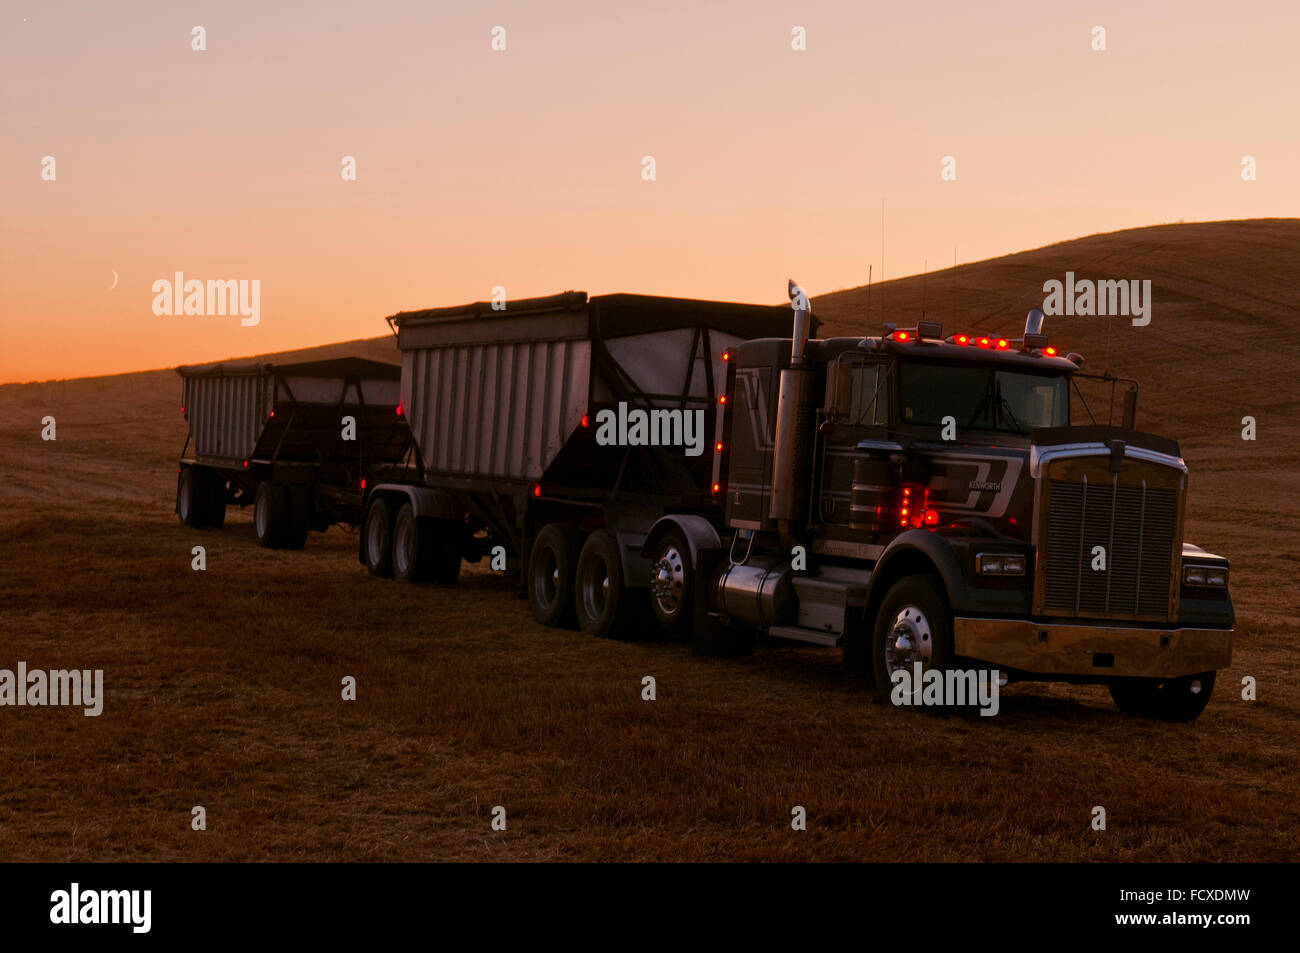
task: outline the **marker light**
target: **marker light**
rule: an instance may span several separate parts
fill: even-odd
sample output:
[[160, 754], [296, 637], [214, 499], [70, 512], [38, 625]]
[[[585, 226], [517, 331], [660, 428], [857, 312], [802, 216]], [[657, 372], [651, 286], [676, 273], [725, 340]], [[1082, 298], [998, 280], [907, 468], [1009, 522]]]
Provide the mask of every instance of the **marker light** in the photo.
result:
[[275, 416], [275, 411], [273, 410], [269, 412], [269, 418], [274, 418]]
[[1042, 349], [1042, 353], [1047, 356], [1052, 357], [1057, 356], [1057, 348], [1049, 346]]
[[183, 406], [181, 406], [180, 411], [183, 415], [185, 412], [186, 408]]
[[723, 444], [719, 441], [715, 446], [715, 451], [721, 452], [723, 448]]
[[961, 345], [967, 345], [971, 342], [969, 336], [964, 334], [958, 334], [954, 336], [954, 343]]
[[588, 428], [588, 416], [584, 414], [581, 419], [581, 428]]
[[396, 415], [400, 417], [403, 413], [403, 406], [401, 402], [399, 402], [396, 407]]
[[712, 486], [712, 492], [717, 493], [720, 489], [720, 484], [714, 483]]
[[1004, 350], [1008, 349], [1009, 343], [1007, 339], [999, 338], [996, 343], [996, 349], [1000, 350]]
[[892, 336], [896, 341], [903, 342], [909, 341], [911, 336], [909, 332], [905, 331], [895, 331]]
[[364, 477], [360, 479], [359, 485], [360, 489], [364, 491], [366, 487], [366, 480]]
[[533, 491], [534, 497], [541, 497], [541, 488], [539, 484], [534, 486]]
[[989, 338], [985, 337], [980, 337], [976, 342], [978, 347], [988, 349], [991, 343]]
[[719, 396], [719, 403], [721, 404], [725, 404], [726, 402], [726, 398], [725, 394]]
[[249, 466], [249, 462], [246, 458], [242, 464], [244, 468], [248, 468]]
[[730, 361], [730, 356], [729, 351], [724, 351], [722, 354], [723, 361]]

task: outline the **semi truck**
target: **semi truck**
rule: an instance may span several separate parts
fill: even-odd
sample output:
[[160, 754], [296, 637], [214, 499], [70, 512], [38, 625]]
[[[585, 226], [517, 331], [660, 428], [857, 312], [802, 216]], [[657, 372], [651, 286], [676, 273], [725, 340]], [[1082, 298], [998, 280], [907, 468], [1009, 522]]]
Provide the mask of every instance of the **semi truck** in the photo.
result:
[[[748, 653], [760, 635], [841, 649], [844, 664], [896, 705], [900, 673], [978, 671], [999, 681], [1045, 680], [1106, 685], [1121, 711], [1173, 720], [1193, 720], [1205, 709], [1218, 670], [1230, 664], [1233, 623], [1227, 561], [1184, 540], [1188, 471], [1176, 441], [1136, 429], [1137, 383], [1084, 372], [1080, 354], [1060, 355], [1044, 333], [1042, 312], [1031, 310], [1020, 338], [1000, 338], [923, 321], [865, 336], [816, 338], [818, 324], [801, 289], [790, 282], [791, 308], [575, 292], [495, 306], [485, 303], [392, 315], [402, 359], [400, 408], [412, 427], [414, 468], [367, 488], [359, 557], [373, 575], [454, 583], [463, 561], [504, 554], [539, 622], [617, 638], [686, 637], [700, 654]], [[1110, 387], [1106, 421], [1072, 419], [1072, 396], [1086, 379]], [[705, 454], [690, 456], [678, 424], [696, 413], [711, 436]], [[638, 442], [626, 421], [644, 410], [660, 440]]]
[[181, 411], [189, 427], [177, 468], [176, 511], [181, 523], [194, 528], [222, 529], [229, 505], [254, 506], [254, 530], [262, 547], [302, 549], [310, 530], [322, 531], [338, 523], [356, 526], [361, 522], [366, 481], [389, 475], [406, 458], [411, 442], [409, 429], [398, 413], [399, 366], [355, 357], [296, 363], [236, 362], [177, 367], [182, 383]]

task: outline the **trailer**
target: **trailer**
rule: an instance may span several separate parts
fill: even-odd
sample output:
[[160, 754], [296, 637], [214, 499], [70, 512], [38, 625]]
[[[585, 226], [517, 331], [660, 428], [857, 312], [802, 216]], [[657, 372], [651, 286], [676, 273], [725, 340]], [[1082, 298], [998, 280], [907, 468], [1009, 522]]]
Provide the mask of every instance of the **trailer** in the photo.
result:
[[596, 296], [570, 292], [511, 302], [502, 310], [489, 303], [402, 313], [389, 317], [402, 355], [401, 398], [418, 452], [417, 472], [408, 479], [377, 484], [369, 490], [359, 556], [372, 575], [455, 583], [463, 560], [476, 561], [495, 552], [520, 579], [536, 619], [551, 626], [574, 622], [595, 635], [630, 635], [638, 628], [650, 584], [650, 565], [641, 553], [647, 532], [666, 512], [707, 527], [722, 523], [722, 508], [710, 482], [719, 403], [726, 372], [723, 352], [744, 339], [780, 332], [788, 320], [788, 308], [625, 294]]
[[410, 432], [399, 406], [399, 366], [348, 356], [329, 360], [283, 364], [245, 362], [177, 367], [182, 383], [182, 413], [190, 427], [177, 469], [176, 511], [182, 524], [197, 528], [223, 528], [227, 505], [254, 506], [254, 529], [262, 547], [301, 549], [310, 530], [323, 531], [336, 522], [356, 526], [361, 522], [366, 483], [390, 475], [400, 466], [411, 446]]

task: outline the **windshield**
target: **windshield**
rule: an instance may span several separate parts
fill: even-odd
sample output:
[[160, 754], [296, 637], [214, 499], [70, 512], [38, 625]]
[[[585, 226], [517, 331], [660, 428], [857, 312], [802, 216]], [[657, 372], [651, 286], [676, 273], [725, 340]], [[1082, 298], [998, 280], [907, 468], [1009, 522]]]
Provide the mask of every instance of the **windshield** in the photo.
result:
[[1027, 435], [1033, 429], [1068, 425], [1068, 383], [1063, 374], [1044, 374], [984, 366], [954, 365], [903, 362], [900, 366], [900, 423], [925, 426], [944, 426], [944, 417], [953, 417], [958, 428], [993, 430]]

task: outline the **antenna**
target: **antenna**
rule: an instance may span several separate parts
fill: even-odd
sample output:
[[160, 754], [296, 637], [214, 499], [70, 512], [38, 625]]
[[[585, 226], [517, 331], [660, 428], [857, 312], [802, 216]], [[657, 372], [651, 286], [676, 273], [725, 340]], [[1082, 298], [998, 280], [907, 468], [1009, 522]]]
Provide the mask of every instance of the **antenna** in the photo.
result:
[[868, 325], [870, 320], [869, 316], [870, 312], [869, 310], [870, 304], [872, 277], [872, 266], [869, 264], [869, 277], [866, 296], [866, 304], [864, 310]]
[[[881, 211], [881, 250], [882, 272], [882, 284], [885, 280], [885, 201], [882, 196]], [[884, 298], [883, 287], [880, 295], [881, 319], [883, 322], [884, 316]]]

